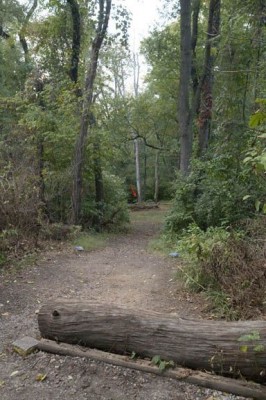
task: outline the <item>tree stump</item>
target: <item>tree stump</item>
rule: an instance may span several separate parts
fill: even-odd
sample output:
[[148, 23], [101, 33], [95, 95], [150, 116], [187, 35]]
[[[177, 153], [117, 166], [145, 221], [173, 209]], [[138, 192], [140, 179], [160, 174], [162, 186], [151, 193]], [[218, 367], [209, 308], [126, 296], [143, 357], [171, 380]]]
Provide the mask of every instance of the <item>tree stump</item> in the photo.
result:
[[195, 369], [203, 369], [227, 376], [236, 376], [241, 375], [259, 382], [265, 382], [266, 364], [266, 321], [245, 321], [233, 322], [184, 319], [150, 311], [134, 310], [107, 304], [101, 304], [93, 302], [64, 301], [59, 300], [42, 306], [38, 316], [39, 327], [42, 337], [62, 342], [82, 345], [120, 354], [129, 354], [133, 352], [143, 357], [152, 357], [158, 354], [162, 360], [171, 360], [179, 365]]

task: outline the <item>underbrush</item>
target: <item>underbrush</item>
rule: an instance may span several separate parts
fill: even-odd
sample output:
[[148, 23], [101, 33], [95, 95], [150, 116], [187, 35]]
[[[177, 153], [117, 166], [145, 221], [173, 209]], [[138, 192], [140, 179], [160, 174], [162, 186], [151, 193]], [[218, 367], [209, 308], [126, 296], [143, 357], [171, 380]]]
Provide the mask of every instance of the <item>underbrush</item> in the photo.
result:
[[213, 304], [214, 312], [219, 316], [227, 319], [252, 318], [261, 313], [265, 303], [266, 269], [265, 257], [266, 253], [266, 217], [261, 217], [253, 220], [249, 219], [235, 225], [234, 229], [227, 229], [222, 227], [208, 228], [205, 232], [192, 223], [176, 245], [184, 261], [184, 266], [180, 268], [180, 273], [185, 281], [187, 286], [196, 291], [204, 291]]
[[160, 202], [158, 208], [153, 208], [134, 211], [130, 211], [130, 218], [132, 222], [147, 222], [157, 224], [163, 224], [167, 213], [168, 213], [171, 205], [171, 203], [167, 202]]

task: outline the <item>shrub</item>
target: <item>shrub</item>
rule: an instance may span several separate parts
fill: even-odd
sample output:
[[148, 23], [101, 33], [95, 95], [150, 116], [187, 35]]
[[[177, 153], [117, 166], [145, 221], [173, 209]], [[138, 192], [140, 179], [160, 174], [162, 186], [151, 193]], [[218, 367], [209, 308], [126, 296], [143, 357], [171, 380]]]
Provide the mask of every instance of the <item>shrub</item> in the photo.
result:
[[213, 301], [216, 308], [218, 307], [221, 314], [228, 318], [250, 318], [263, 307], [265, 296], [266, 274], [266, 267], [265, 263], [266, 249], [265, 241], [266, 233], [266, 217], [253, 220], [247, 220], [238, 225], [238, 230], [230, 230], [223, 228], [208, 228], [205, 232], [195, 225], [191, 225], [186, 233], [180, 241], [179, 248], [186, 261], [186, 266], [183, 268], [182, 273], [190, 287], [206, 291]]
[[227, 226], [248, 217], [254, 217], [256, 213], [255, 204], [257, 198], [266, 199], [266, 189], [264, 177], [260, 175], [252, 174], [252, 166], [244, 163], [235, 163], [233, 154], [223, 154], [210, 160], [206, 159], [202, 161], [198, 160], [194, 161], [191, 174], [186, 178], [178, 176], [176, 182], [176, 191], [172, 209], [166, 220], [166, 231], [170, 234], [180, 233], [187, 228], [190, 223], [195, 222], [201, 229], [205, 230], [209, 227], [213, 226]]
[[104, 227], [108, 227], [114, 229], [120, 229], [125, 227], [129, 222], [129, 213], [127, 199], [127, 194], [124, 188], [124, 184], [122, 180], [118, 177], [109, 173], [105, 172], [104, 175], [104, 198], [103, 217], [103, 221], [102, 223]]
[[127, 201], [127, 194], [125, 191], [123, 181], [117, 176], [104, 172], [103, 175], [104, 197], [104, 203], [99, 206], [96, 205], [95, 200], [94, 193], [91, 193], [91, 196], [86, 196], [86, 200], [83, 202], [82, 209], [82, 218], [85, 228], [90, 228], [94, 225], [97, 229], [106, 229], [113, 230], [125, 228], [129, 222], [129, 213]]
[[1, 239], [0, 250], [2, 254], [1, 258], [3, 263], [7, 254], [12, 255], [19, 255], [29, 248], [36, 246], [40, 225], [40, 214], [41, 204], [38, 191], [38, 180], [34, 174], [34, 172], [30, 167], [20, 171], [9, 169], [4, 170], [0, 180], [0, 224], [1, 228], [0, 235]]

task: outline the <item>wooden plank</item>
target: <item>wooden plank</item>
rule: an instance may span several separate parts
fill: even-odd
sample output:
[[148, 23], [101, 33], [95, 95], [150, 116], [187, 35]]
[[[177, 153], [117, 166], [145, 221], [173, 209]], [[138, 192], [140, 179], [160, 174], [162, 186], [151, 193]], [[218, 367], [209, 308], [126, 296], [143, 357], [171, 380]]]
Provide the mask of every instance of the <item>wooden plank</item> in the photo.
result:
[[189, 369], [178, 367], [161, 372], [158, 367], [153, 366], [150, 361], [137, 359], [133, 361], [129, 357], [105, 352], [102, 351], [64, 343], [59, 344], [53, 341], [45, 339], [39, 341], [37, 346], [39, 350], [61, 355], [65, 355], [77, 357], [83, 357], [122, 367], [136, 370], [182, 381], [191, 384], [195, 384], [199, 386], [233, 394], [236, 395], [261, 400], [266, 400], [266, 388], [263, 386], [253, 382], [249, 382], [241, 380], [236, 380], [198, 371], [194, 371]]

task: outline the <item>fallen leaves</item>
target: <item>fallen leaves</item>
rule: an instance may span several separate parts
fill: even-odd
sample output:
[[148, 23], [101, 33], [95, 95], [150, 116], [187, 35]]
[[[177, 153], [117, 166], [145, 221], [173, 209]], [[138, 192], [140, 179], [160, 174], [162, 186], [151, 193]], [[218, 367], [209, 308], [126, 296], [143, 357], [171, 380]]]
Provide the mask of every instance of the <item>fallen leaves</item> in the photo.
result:
[[39, 382], [44, 382], [42, 381], [46, 380], [47, 376], [47, 374], [43, 374], [39, 373], [38, 375], [37, 373], [35, 380]]

